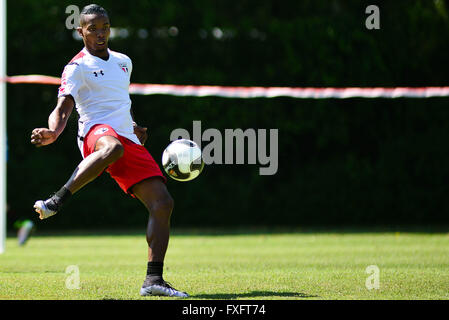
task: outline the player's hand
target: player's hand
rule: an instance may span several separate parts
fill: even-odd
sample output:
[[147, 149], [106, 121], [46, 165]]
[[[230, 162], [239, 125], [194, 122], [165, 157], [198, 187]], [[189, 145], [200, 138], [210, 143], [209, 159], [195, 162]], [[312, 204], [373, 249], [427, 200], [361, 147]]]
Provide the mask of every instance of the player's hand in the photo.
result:
[[147, 128], [145, 127], [141, 127], [135, 123], [133, 124], [134, 132], [138, 138], [141, 144], [144, 145], [148, 137], [147, 130]]
[[37, 128], [32, 131], [31, 138], [31, 143], [38, 147], [44, 146], [52, 143], [57, 139], [57, 135], [55, 131], [45, 128]]

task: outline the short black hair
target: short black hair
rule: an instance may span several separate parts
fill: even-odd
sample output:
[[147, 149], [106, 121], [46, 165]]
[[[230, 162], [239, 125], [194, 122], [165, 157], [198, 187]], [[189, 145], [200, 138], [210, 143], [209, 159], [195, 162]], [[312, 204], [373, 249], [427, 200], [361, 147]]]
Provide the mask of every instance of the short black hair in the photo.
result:
[[94, 14], [103, 15], [109, 18], [107, 11], [102, 7], [96, 4], [91, 4], [84, 7], [83, 8], [80, 13], [80, 22], [79, 20], [80, 27], [83, 23], [82, 24], [84, 15]]

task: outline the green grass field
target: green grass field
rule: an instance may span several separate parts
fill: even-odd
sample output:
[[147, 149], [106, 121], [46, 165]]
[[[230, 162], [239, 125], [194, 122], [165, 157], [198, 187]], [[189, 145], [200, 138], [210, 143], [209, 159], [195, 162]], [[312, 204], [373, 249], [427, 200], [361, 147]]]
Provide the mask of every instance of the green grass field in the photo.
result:
[[[221, 299], [292, 300], [383, 299], [449, 299], [449, 233], [373, 232], [369, 233], [355, 232], [236, 232], [232, 233], [180, 231], [173, 230], [166, 258], [164, 276], [176, 288], [187, 291], [191, 295], [188, 299]], [[53, 300], [72, 299], [173, 299], [162, 297], [140, 297], [139, 290], [145, 277], [147, 252], [144, 234], [131, 233], [44, 235], [37, 232], [24, 247], [19, 247], [15, 236], [7, 237], [7, 251], [0, 255], [0, 299], [28, 300], [35, 299]], [[365, 271], [372, 265], [379, 267], [379, 288], [368, 290], [366, 286], [367, 278], [373, 275]], [[76, 266], [79, 271], [79, 289], [68, 289], [66, 285], [76, 285], [74, 273], [66, 272], [68, 266]]]

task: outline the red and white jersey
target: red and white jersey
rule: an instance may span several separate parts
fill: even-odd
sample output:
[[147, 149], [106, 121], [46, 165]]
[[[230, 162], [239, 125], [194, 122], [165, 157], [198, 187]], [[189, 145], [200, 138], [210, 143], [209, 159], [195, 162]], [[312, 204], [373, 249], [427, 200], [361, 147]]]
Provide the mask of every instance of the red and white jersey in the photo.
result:
[[[130, 77], [132, 70], [132, 61], [128, 56], [108, 49], [109, 57], [107, 61], [92, 55], [88, 52], [85, 47], [81, 52], [74, 57], [64, 69], [58, 94], [58, 98], [65, 95], [70, 95], [74, 98], [76, 105], [76, 109], [80, 117], [78, 124], [78, 135], [83, 138], [94, 124], [106, 124], [110, 126], [120, 135], [127, 138], [136, 143], [140, 144], [139, 140], [134, 133], [133, 126], [133, 121], [130, 113], [131, 103], [129, 92]], [[83, 155], [83, 142], [78, 138], [78, 145]]]

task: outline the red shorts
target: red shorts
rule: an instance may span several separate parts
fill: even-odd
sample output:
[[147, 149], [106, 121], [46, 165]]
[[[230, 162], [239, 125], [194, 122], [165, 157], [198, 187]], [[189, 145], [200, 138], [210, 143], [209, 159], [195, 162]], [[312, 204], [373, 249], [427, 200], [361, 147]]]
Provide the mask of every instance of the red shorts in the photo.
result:
[[103, 136], [112, 136], [118, 139], [124, 147], [124, 153], [122, 157], [115, 162], [108, 166], [106, 170], [110, 175], [118, 184], [123, 191], [131, 196], [135, 197], [130, 190], [132, 186], [150, 177], [161, 177], [166, 183], [166, 179], [159, 167], [151, 155], [145, 147], [117, 134], [113, 128], [108, 125], [98, 124], [92, 127], [86, 135], [83, 140], [84, 143], [83, 148], [84, 157], [86, 157], [95, 151], [95, 145], [98, 139]]

